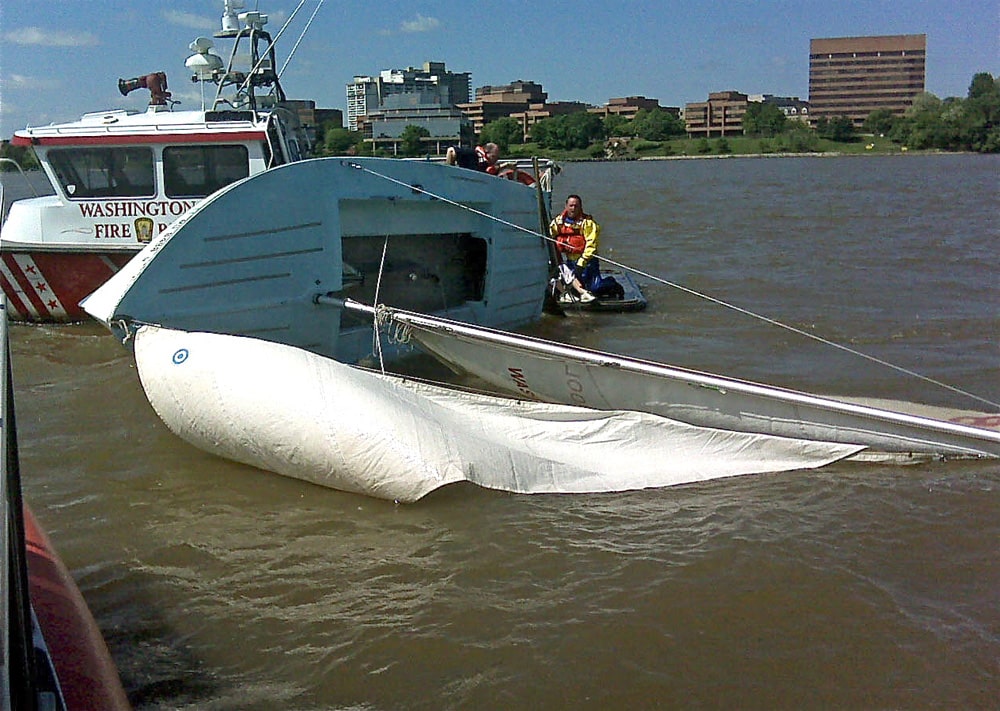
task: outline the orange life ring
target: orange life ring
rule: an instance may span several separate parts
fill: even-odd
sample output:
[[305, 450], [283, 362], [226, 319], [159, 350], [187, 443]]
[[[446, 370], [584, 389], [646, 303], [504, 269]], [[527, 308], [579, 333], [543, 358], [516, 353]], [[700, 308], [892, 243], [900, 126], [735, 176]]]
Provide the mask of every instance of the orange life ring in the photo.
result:
[[530, 173], [514, 168], [505, 168], [498, 173], [498, 177], [505, 178], [511, 180], [516, 180], [522, 184], [530, 186], [535, 184], [535, 179]]

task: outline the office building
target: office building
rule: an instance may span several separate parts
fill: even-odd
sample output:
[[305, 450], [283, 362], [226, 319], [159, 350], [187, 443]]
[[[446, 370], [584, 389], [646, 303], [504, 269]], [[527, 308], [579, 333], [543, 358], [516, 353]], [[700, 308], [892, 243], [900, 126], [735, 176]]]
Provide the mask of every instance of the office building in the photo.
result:
[[811, 121], [844, 116], [850, 118], [856, 127], [860, 127], [871, 112], [884, 108], [897, 115], [902, 115], [913, 102], [914, 98], [925, 90], [926, 68], [926, 34], [814, 39], [810, 40], [809, 81], [809, 101]]
[[385, 97], [381, 108], [358, 118], [357, 125], [365, 143], [371, 146], [364, 151], [381, 149], [394, 155], [398, 154], [406, 128], [411, 125], [425, 128], [429, 134], [421, 139], [426, 154], [441, 155], [450, 145], [471, 144], [473, 137], [472, 124], [457, 107], [426, 100], [426, 94], [395, 94]]
[[526, 109], [512, 114], [510, 117], [518, 121], [521, 126], [523, 136], [525, 141], [530, 140], [532, 127], [538, 122], [552, 117], [587, 111], [589, 107], [586, 103], [570, 101], [555, 102], [529, 105]]
[[705, 138], [743, 135], [743, 118], [748, 106], [748, 95], [736, 91], [710, 92], [707, 102], [686, 103], [684, 112], [685, 130], [690, 138]]
[[475, 90], [476, 101], [457, 105], [473, 124], [474, 133], [478, 135], [485, 125], [500, 118], [509, 117], [513, 114], [526, 112], [532, 105], [542, 105], [548, 98], [541, 85], [528, 81], [519, 80], [508, 85], [496, 86], [484, 86]]
[[422, 69], [415, 68], [383, 70], [376, 76], [355, 76], [351, 84], [346, 84], [348, 113], [348, 129], [357, 130], [358, 118], [379, 111], [388, 96], [402, 94], [420, 95], [420, 103], [431, 104], [447, 107], [469, 102], [471, 97], [471, 73], [455, 73], [447, 70], [444, 62], [425, 62]]
[[679, 116], [679, 108], [661, 107], [657, 99], [649, 99], [643, 96], [627, 97], [611, 98], [605, 106], [587, 108], [588, 112], [595, 114], [605, 119], [613, 115], [626, 120], [633, 120], [640, 110], [664, 110]]
[[748, 101], [751, 103], [761, 103], [770, 104], [776, 106], [788, 120], [794, 120], [808, 125], [810, 115], [808, 102], [803, 101], [796, 97], [785, 97], [768, 94], [748, 95]]

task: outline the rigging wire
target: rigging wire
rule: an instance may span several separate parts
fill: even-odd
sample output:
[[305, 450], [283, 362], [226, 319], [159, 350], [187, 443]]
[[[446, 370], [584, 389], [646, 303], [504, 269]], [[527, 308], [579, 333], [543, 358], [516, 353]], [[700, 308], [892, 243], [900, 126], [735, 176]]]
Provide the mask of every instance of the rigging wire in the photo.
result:
[[[385, 238], [379, 268], [378, 276], [376, 283], [374, 297], [374, 302], [378, 305], [381, 284], [387, 252], [389, 239], [388, 233]], [[377, 321], [373, 330], [373, 346], [379, 360], [380, 369], [383, 375], [385, 375], [385, 368], [380, 334], [381, 330]]]
[[[319, 0], [316, 7], [282, 65], [277, 75], [278, 79], [280, 79], [288, 65], [312, 24], [316, 16], [324, 3], [325, 0]], [[291, 22], [294, 12], [287, 22]], [[300, 9], [305, 0], [299, 5]], [[298, 12], [298, 7], [295, 11]]]
[[[600, 259], [607, 263], [629, 272], [710, 302], [749, 317], [788, 331], [879, 365], [993, 407], [1000, 408], [1000, 404], [991, 400], [917, 372], [774, 319], [752, 311], [631, 266], [616, 261], [601, 255]], [[550, 236], [524, 227], [429, 191], [418, 185], [412, 185], [352, 161], [344, 161], [344, 164], [406, 188], [411, 191], [424, 194], [435, 199], [494, 221], [529, 235], [554, 243], [555, 239]]]
[[[295, 8], [278, 32], [271, 40], [271, 46], [273, 47], [293, 21], [295, 17], [305, 4], [306, 0], [300, 0], [299, 4]], [[252, 78], [268, 58], [266, 55], [259, 58], [255, 65], [250, 69], [245, 80], [238, 89], [239, 93], [250, 89]], [[297, 48], [305, 33], [304, 29], [293, 48], [292, 52]], [[291, 53], [282, 67], [283, 71], [291, 57]], [[315, 16], [315, 12], [309, 21], [310, 24]], [[234, 46], [233, 51], [235, 55], [236, 46]], [[280, 81], [280, 72], [277, 76]], [[308, 29], [308, 23], [306, 29]]]

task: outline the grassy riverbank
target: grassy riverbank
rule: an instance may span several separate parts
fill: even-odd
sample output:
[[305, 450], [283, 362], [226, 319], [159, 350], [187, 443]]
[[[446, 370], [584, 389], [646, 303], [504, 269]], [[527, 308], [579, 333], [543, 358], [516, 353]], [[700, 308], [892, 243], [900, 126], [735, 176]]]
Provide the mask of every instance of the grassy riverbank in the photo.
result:
[[790, 154], [881, 155], [906, 153], [907, 149], [885, 138], [861, 136], [854, 142], [838, 142], [816, 138], [800, 145], [782, 138], [755, 138], [738, 136], [708, 139], [679, 138], [660, 142], [632, 139], [613, 156], [609, 156], [603, 145], [596, 145], [586, 149], [568, 150], [543, 149], [534, 143], [511, 145], [503, 156], [510, 158], [540, 155], [563, 161], [616, 159], [621, 160], [634, 160], [646, 158], [667, 158], [778, 155]]

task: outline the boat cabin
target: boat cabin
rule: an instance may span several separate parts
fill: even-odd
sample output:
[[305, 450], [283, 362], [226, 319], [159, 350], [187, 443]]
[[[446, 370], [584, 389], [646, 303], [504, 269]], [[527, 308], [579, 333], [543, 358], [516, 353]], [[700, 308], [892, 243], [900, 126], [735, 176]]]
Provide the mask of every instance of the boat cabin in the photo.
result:
[[52, 186], [55, 195], [14, 203], [3, 236], [4, 242], [36, 245], [73, 243], [136, 250], [197, 201], [238, 180], [302, 157], [303, 149], [294, 129], [295, 116], [284, 109], [260, 116], [250, 111], [152, 111], [142, 113], [120, 110], [86, 114], [78, 122], [27, 129], [15, 133], [13, 145], [32, 146]]
[[146, 111], [112, 110], [88, 113], [77, 121], [27, 128], [14, 134], [13, 145], [32, 147], [53, 190], [50, 195], [19, 200], [11, 205], [0, 233], [0, 282], [9, 302], [12, 321], [72, 321], [86, 318], [78, 302], [97, 288], [174, 221], [205, 198], [237, 181], [308, 156], [309, 142], [278, 81], [273, 39], [263, 28], [268, 18], [258, 12], [237, 13], [242, 3], [226, 0], [222, 31], [214, 35], [234, 42], [228, 65], [212, 51], [213, 41], [199, 37], [189, 47], [195, 53], [184, 63], [202, 89], [202, 106], [196, 110], [175, 110], [164, 71], [117, 81], [121, 95], [148, 89], [150, 98]]

